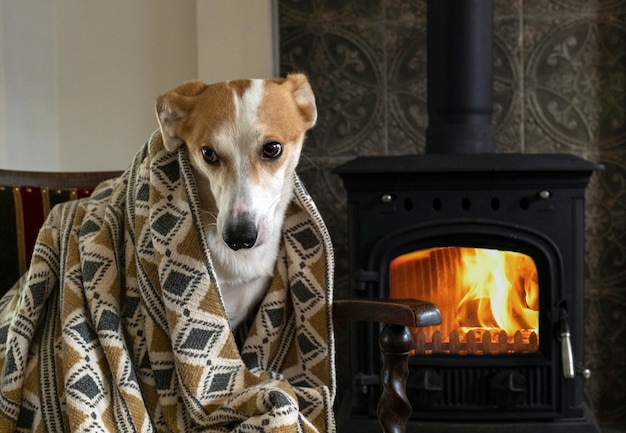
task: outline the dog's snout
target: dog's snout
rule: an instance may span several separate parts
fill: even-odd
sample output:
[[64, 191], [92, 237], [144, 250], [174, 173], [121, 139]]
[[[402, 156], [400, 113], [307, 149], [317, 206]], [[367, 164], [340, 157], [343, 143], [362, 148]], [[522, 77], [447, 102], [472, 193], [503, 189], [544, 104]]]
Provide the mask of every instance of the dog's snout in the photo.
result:
[[247, 222], [241, 222], [228, 226], [223, 233], [223, 239], [230, 248], [236, 251], [243, 248], [246, 249], [252, 248], [255, 244], [257, 239], [257, 231], [254, 224]]

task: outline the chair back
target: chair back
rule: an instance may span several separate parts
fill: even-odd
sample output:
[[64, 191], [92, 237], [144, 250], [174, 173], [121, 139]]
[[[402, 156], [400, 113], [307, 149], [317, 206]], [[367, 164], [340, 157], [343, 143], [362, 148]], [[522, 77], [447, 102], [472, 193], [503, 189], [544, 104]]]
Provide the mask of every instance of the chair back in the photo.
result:
[[38, 232], [49, 212], [58, 203], [89, 196], [95, 187], [102, 181], [119, 176], [121, 171], [83, 172], [49, 172], [6, 170], [0, 170], [0, 296], [4, 294], [28, 269]]

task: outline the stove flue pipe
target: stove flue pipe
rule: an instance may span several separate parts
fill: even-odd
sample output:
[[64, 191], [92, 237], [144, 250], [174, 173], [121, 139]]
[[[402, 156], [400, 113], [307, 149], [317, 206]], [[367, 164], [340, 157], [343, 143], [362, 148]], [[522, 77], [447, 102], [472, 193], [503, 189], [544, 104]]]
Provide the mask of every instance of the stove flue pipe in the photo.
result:
[[491, 0], [428, 0], [427, 65], [427, 100], [429, 119], [427, 131], [426, 153], [495, 153], [495, 146], [492, 122], [493, 104], [492, 39], [493, 13]]

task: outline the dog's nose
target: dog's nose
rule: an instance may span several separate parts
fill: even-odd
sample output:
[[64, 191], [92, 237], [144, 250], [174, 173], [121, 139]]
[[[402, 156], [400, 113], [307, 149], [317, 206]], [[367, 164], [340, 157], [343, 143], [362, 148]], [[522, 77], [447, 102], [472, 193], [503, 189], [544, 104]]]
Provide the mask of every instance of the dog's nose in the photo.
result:
[[255, 245], [257, 238], [257, 231], [254, 224], [246, 223], [240, 223], [225, 229], [223, 233], [223, 239], [230, 248], [236, 251], [243, 248], [247, 249], [251, 248]]

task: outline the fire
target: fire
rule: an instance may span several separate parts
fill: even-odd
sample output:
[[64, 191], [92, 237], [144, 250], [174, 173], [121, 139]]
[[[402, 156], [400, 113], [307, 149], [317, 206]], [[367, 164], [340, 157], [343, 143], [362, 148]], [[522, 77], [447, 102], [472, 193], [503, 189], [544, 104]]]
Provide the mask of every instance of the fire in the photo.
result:
[[457, 319], [460, 327], [476, 327], [502, 329], [512, 336], [517, 330], [537, 329], [538, 325], [538, 316], [539, 312], [538, 297], [539, 289], [535, 264], [528, 256], [513, 252], [488, 249], [461, 248], [461, 259], [456, 271], [461, 283], [457, 288], [462, 298], [457, 306]]
[[[444, 247], [418, 251], [398, 257], [390, 265], [390, 288], [392, 297], [424, 299], [437, 304], [442, 312], [442, 324], [425, 337], [454, 346], [478, 339], [487, 351], [494, 353], [510, 352], [518, 350], [533, 351], [537, 349], [539, 314], [539, 288], [537, 271], [534, 261], [527, 255], [515, 252], [481, 248], [461, 247]], [[490, 347], [491, 342], [499, 347]], [[533, 347], [521, 349], [524, 345]]]

